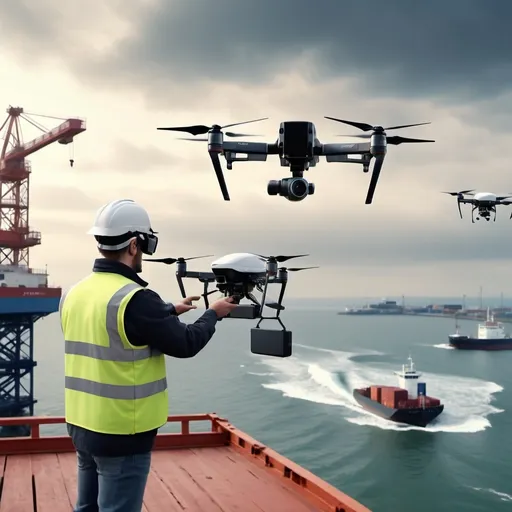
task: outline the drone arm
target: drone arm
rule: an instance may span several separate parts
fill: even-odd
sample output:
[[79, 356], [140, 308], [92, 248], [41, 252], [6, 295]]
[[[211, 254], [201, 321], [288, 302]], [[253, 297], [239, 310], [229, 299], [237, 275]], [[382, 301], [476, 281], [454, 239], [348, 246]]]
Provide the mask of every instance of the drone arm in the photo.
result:
[[268, 156], [265, 152], [264, 154], [260, 153], [248, 153], [244, 158], [240, 157], [241, 153], [236, 153], [229, 151], [224, 151], [224, 156], [228, 164], [228, 170], [229, 168], [229, 164], [236, 162], [259, 161], [266, 161]]
[[270, 154], [278, 154], [278, 150], [276, 145], [272, 144], [237, 141], [236, 142], [230, 141], [224, 141], [223, 144], [223, 151], [228, 152], [242, 154], [267, 155]]
[[191, 271], [187, 271], [184, 277], [190, 278], [194, 278], [199, 280], [202, 282], [206, 281], [210, 282], [214, 282], [216, 280], [215, 275], [213, 272], [205, 272]]
[[357, 143], [351, 144], [330, 143], [326, 144], [323, 144], [314, 152], [320, 156], [335, 156], [357, 154], [364, 154], [370, 152], [370, 143]]

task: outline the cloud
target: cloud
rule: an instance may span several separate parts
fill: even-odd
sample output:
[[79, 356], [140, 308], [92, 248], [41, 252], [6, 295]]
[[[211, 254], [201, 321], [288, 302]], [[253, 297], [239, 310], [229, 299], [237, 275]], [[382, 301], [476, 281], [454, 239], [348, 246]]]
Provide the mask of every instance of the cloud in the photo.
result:
[[[492, 47], [509, 33], [487, 23], [497, 13], [503, 20], [507, 2], [491, 8], [473, 2], [401, 6], [392, 0], [387, 8], [374, 9], [371, 3], [321, 2], [304, 7], [302, 0], [230, 8], [231, 2], [160, 2], [156, 0], [109, 5], [96, 1], [65, 3], [43, 0], [31, 6], [32, 17], [17, 11], [29, 2], [8, 3], [2, 14], [0, 66], [6, 75], [3, 84], [6, 98], [27, 107], [28, 111], [54, 115], [74, 113], [87, 118], [87, 131], [75, 141], [75, 168], [68, 169], [67, 149], [56, 145], [32, 156], [30, 224], [43, 232], [43, 245], [31, 251], [35, 267], [47, 263], [55, 281], [68, 286], [88, 271], [97, 251], [87, 232], [99, 205], [119, 197], [130, 197], [147, 207], [160, 234], [159, 255], [188, 256], [246, 251], [265, 253], [311, 253], [298, 264], [322, 266], [316, 271], [295, 274], [290, 295], [326, 294], [369, 295], [433, 292], [456, 293], [481, 281], [499, 291], [509, 266], [509, 208], [499, 208], [497, 223], [471, 224], [469, 207], [464, 209], [465, 220], [459, 219], [455, 200], [439, 192], [469, 188], [510, 193], [507, 154], [510, 132], [508, 118], [510, 99], [507, 80], [499, 80], [508, 70], [504, 47]], [[373, 205], [363, 204], [370, 177], [359, 166], [321, 162], [305, 176], [317, 185], [315, 195], [298, 204], [267, 195], [267, 181], [290, 176], [274, 155], [265, 162], [237, 163], [225, 173], [232, 200], [224, 203], [204, 144], [179, 141], [173, 133], [157, 131], [156, 126], [170, 125], [228, 123], [269, 116], [269, 121], [243, 127], [245, 132], [262, 134], [252, 140], [275, 141], [280, 120], [308, 119], [315, 122], [321, 142], [343, 142], [337, 135], [359, 133], [354, 128], [323, 119], [325, 115], [387, 126], [429, 121], [433, 124], [392, 133], [436, 140], [435, 144], [390, 146]], [[175, 289], [173, 268], [152, 266], [144, 271], [161, 290]], [[208, 261], [194, 263], [194, 269], [208, 268]]]
[[119, 2], [108, 7], [98, 2], [86, 2], [79, 8], [47, 0], [27, 8], [27, 2], [10, 2], [2, 14], [12, 44], [40, 52], [50, 50], [50, 44], [58, 44], [69, 65], [100, 77], [103, 83], [121, 84], [123, 80], [154, 90], [156, 84], [163, 89], [178, 84], [189, 87], [208, 78], [218, 82], [270, 83], [276, 75], [289, 72], [302, 59], [302, 73], [319, 81], [342, 76], [355, 78], [368, 90], [383, 96], [436, 96], [460, 102], [473, 98], [498, 94], [508, 89], [512, 73], [509, 54], [511, 40], [508, 28], [512, 5], [505, 1], [492, 5], [474, 0], [434, 1], [404, 5], [400, 0], [390, 0], [384, 5], [378, 0], [333, 2], [329, 0], [318, 0], [314, 6], [307, 0], [263, 0], [240, 7], [236, 0], [198, 0], [193, 2], [157, 1], [132, 3], [129, 8]]
[[159, 148], [153, 144], [149, 144], [142, 146], [135, 143], [120, 139], [111, 143], [108, 156], [104, 159], [92, 154], [88, 154], [78, 162], [81, 168], [85, 169], [89, 172], [117, 173], [128, 174], [145, 175], [157, 170], [168, 170], [181, 164], [183, 164], [183, 160], [176, 154], [172, 154]]

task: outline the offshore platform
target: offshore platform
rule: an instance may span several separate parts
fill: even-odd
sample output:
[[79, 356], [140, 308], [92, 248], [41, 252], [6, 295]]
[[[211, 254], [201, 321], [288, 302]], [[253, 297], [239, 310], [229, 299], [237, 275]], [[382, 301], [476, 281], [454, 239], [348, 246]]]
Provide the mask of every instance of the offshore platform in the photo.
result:
[[[7, 117], [0, 127], [1, 143], [0, 162], [0, 416], [5, 417], [33, 415], [35, 403], [33, 373], [36, 363], [33, 357], [34, 325], [37, 320], [58, 311], [62, 290], [58, 287], [48, 287], [48, 271], [32, 269], [29, 264], [29, 249], [41, 244], [41, 233], [30, 228], [29, 221], [29, 181], [31, 166], [26, 157], [55, 142], [66, 145], [72, 143], [74, 136], [86, 130], [85, 121], [77, 118], [64, 119], [61, 124], [49, 131], [30, 117], [38, 114], [26, 114], [22, 108], [10, 106], [7, 110]], [[42, 135], [28, 142], [23, 143], [21, 119], [42, 131]], [[3, 430], [1, 436], [12, 435]], [[74, 161], [71, 156], [69, 165], [73, 166]], [[51, 116], [39, 116], [56, 119], [61, 119]]]

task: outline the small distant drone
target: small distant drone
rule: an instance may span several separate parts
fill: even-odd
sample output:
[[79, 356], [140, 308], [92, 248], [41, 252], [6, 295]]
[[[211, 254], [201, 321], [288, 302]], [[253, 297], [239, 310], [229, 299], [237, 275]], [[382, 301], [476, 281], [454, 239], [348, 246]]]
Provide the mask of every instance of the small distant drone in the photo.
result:
[[[208, 150], [225, 201], [230, 201], [220, 162], [219, 155], [223, 155], [227, 162], [227, 168], [231, 171], [233, 162], [244, 161], [267, 161], [267, 155], [278, 155], [281, 166], [290, 168], [293, 177], [269, 181], [267, 191], [269, 195], [279, 195], [291, 201], [302, 201], [309, 195], [314, 194], [315, 186], [303, 177], [304, 172], [318, 163], [320, 156], [325, 156], [327, 162], [357, 163], [363, 165], [363, 172], [368, 172], [371, 159], [376, 158], [365, 203], [371, 204], [387, 150], [387, 144], [397, 145], [405, 143], [436, 142], [432, 140], [415, 139], [396, 136], [387, 137], [385, 130], [397, 129], [423, 125], [431, 123], [421, 123], [389, 127], [373, 126], [369, 124], [349, 121], [326, 116], [325, 118], [356, 127], [363, 131], [371, 131], [371, 134], [350, 136], [371, 139], [364, 143], [336, 143], [322, 144], [317, 137], [314, 123], [306, 121], [286, 121], [280, 123], [278, 139], [275, 143], [253, 142], [224, 142], [224, 135], [221, 129], [264, 120], [269, 118], [264, 118], [221, 126], [216, 124], [211, 126], [201, 125], [174, 127], [162, 127], [157, 130], [183, 131], [193, 135], [208, 134], [208, 138], [182, 138], [182, 140], [201, 141], [208, 141]], [[226, 132], [227, 137], [246, 137], [255, 135]], [[237, 155], [246, 155], [243, 159]]]
[[[489, 222], [491, 213], [494, 213], [494, 221], [496, 221], [496, 205], [511, 205], [512, 201], [505, 200], [512, 196], [496, 196], [494, 193], [484, 192], [473, 193], [473, 190], [466, 190], [458, 192], [442, 192], [457, 197], [457, 201], [460, 217], [463, 218], [460, 204], [472, 204], [472, 223], [475, 223], [474, 214], [475, 210], [478, 210], [478, 215], [476, 220], [480, 220], [480, 217]], [[465, 198], [465, 195], [474, 197], [472, 198]], [[510, 217], [512, 220], [512, 212]]]
[[[281, 357], [289, 357], [292, 352], [292, 340], [291, 331], [287, 331], [279, 316], [280, 312], [285, 309], [282, 303], [288, 279], [288, 272], [294, 272], [319, 267], [297, 267], [291, 268], [279, 267], [278, 264], [293, 258], [308, 256], [307, 254], [287, 256], [265, 256], [249, 253], [233, 253], [220, 258], [211, 264], [212, 272], [206, 272], [188, 271], [186, 261], [197, 258], [169, 258], [147, 259], [143, 261], [160, 262], [166, 264], [176, 263], [176, 276], [181, 294], [185, 299], [186, 295], [183, 278], [195, 278], [204, 284], [203, 296], [206, 308], [209, 307], [208, 295], [219, 291], [226, 296], [232, 296], [239, 305], [227, 318], [248, 319], [259, 319], [255, 328], [251, 329], [251, 353]], [[277, 302], [267, 299], [268, 284], [281, 284], [280, 296]], [[263, 319], [277, 320], [281, 326], [282, 330], [266, 330], [259, 327]], [[276, 316], [264, 317], [262, 313], [264, 306], [277, 310]], [[252, 293], [255, 289], [262, 293], [262, 297], [260, 303]], [[217, 289], [208, 291], [209, 283], [216, 283]], [[239, 304], [244, 297], [252, 303], [246, 304]], [[203, 258], [208, 256], [199, 256]]]

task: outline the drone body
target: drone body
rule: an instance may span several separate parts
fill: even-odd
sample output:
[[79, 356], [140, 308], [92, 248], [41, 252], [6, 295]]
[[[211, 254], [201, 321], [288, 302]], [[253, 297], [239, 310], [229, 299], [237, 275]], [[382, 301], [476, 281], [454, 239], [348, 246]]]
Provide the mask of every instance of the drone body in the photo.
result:
[[[211, 126], [199, 125], [184, 127], [169, 127], [157, 128], [161, 130], [182, 131], [194, 135], [207, 134], [207, 139], [187, 138], [183, 140], [205, 141], [225, 201], [230, 199], [221, 166], [219, 156], [223, 154], [227, 163], [227, 168], [232, 169], [233, 162], [248, 161], [267, 161], [267, 155], [278, 155], [281, 167], [289, 167], [292, 177], [276, 180], [271, 180], [268, 184], [267, 191], [269, 195], [279, 195], [291, 201], [301, 201], [315, 192], [315, 186], [304, 178], [304, 172], [317, 165], [321, 156], [325, 156], [327, 162], [357, 163], [363, 166], [363, 172], [368, 172], [371, 160], [375, 159], [372, 175], [365, 204], [371, 204], [387, 150], [387, 145], [416, 142], [435, 142], [431, 140], [414, 139], [395, 136], [387, 137], [385, 130], [404, 128], [430, 123], [421, 123], [384, 128], [367, 124], [327, 117], [327, 119], [351, 125], [365, 131], [372, 131], [369, 135], [356, 136], [371, 139], [367, 143], [321, 143], [317, 136], [317, 131], [314, 123], [307, 121], [285, 121], [280, 123], [277, 140], [273, 143], [255, 142], [241, 142], [224, 141], [223, 128], [260, 121], [266, 118], [222, 126], [218, 125]], [[226, 132], [227, 137], [243, 137], [251, 135]], [[247, 156], [239, 159], [239, 153]]]
[[212, 272], [217, 275], [224, 275], [229, 272], [235, 273], [232, 279], [255, 278], [260, 278], [265, 276], [266, 270], [265, 259], [251, 253], [234, 253], [223, 256], [211, 263]]
[[[286, 330], [279, 317], [280, 312], [285, 309], [282, 303], [288, 279], [288, 272], [298, 271], [316, 267], [287, 268], [283, 267], [279, 268], [278, 263], [289, 259], [308, 255], [278, 256], [272, 256], [268, 257], [251, 253], [232, 253], [215, 260], [211, 265], [211, 272], [204, 272], [188, 271], [186, 261], [193, 258], [181, 258], [143, 259], [147, 261], [160, 262], [167, 264], [176, 263], [176, 276], [183, 298], [187, 297], [182, 278], [194, 278], [203, 283], [204, 289], [203, 296], [206, 308], [209, 307], [208, 297], [211, 293], [220, 292], [231, 297], [238, 303], [245, 298], [249, 300], [250, 304], [241, 304], [227, 317], [242, 319], [260, 319], [256, 327], [251, 330], [251, 351], [258, 354], [282, 357], [287, 357], [291, 355], [291, 332]], [[278, 303], [267, 299], [267, 289], [269, 284], [282, 284]], [[282, 331], [260, 329], [259, 325], [263, 319], [276, 319], [282, 327]], [[277, 310], [276, 317], [262, 317], [262, 311], [265, 306]], [[253, 293], [255, 289], [262, 293], [261, 301], [257, 300]], [[208, 285], [215, 282], [217, 288], [208, 292]]]
[[[456, 197], [460, 216], [462, 220], [461, 204], [472, 204], [472, 223], [475, 223], [474, 212], [477, 211], [477, 215], [476, 220], [480, 220], [480, 218], [490, 221], [491, 213], [494, 213], [494, 221], [496, 221], [496, 206], [501, 205], [508, 205], [512, 204], [512, 201], [508, 201], [506, 200], [512, 196], [497, 196], [496, 194], [489, 192], [481, 192], [473, 193], [473, 190], [466, 190], [458, 192], [443, 192]], [[471, 197], [466, 197], [464, 196], [473, 196]], [[512, 219], [512, 213], [510, 217]]]

